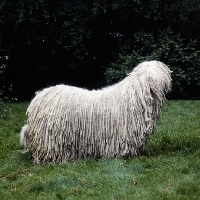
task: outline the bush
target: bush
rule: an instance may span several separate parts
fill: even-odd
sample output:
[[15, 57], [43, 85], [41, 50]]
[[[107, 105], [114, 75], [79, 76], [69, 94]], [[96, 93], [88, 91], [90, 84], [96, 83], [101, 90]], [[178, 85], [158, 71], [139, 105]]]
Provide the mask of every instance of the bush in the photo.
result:
[[[134, 34], [134, 41], [128, 41], [124, 48], [124, 54], [120, 54], [118, 59], [116, 63], [112, 63], [111, 67], [107, 67], [105, 74], [107, 84], [111, 84], [123, 78], [137, 65], [141, 62], [148, 60], [158, 60], [163, 62], [170, 67], [173, 72], [172, 76], [173, 82], [172, 92], [170, 94], [170, 98], [177, 99], [199, 99], [200, 97], [198, 92], [200, 88], [200, 51], [196, 50], [197, 45], [197, 41], [195, 40], [186, 41], [181, 38], [181, 34], [174, 34], [170, 28], [168, 28], [164, 31], [160, 31], [157, 37], [152, 34], [154, 33], [138, 32]], [[133, 43], [134, 49], [131, 54], [126, 54], [128, 43]], [[187, 43], [187, 46], [184, 45]]]
[[[0, 52], [1, 52], [0, 57], [0, 84], [1, 82], [0, 87], [0, 118], [4, 118], [8, 116], [8, 109], [4, 102], [4, 101], [9, 100], [9, 98], [5, 93], [5, 85], [4, 81], [5, 83], [4, 77], [5, 69], [6, 65], [4, 64], [5, 62], [8, 58], [8, 56], [2, 53], [6, 52], [2, 50]], [[10, 90], [10, 88], [7, 89]]]

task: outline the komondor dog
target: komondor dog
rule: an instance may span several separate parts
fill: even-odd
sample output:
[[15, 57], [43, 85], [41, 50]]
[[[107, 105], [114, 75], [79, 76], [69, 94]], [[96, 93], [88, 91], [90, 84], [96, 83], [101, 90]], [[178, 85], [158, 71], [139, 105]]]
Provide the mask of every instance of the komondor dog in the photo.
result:
[[58, 85], [44, 89], [36, 94], [29, 106], [27, 110], [28, 119], [20, 134], [20, 143], [33, 152], [34, 162], [37, 164], [47, 162], [51, 162], [56, 163], [78, 158], [89, 157], [95, 158], [130, 157], [139, 156], [150, 136], [154, 132], [158, 120], [161, 113], [161, 109], [164, 104], [165, 98], [165, 94], [170, 91], [171, 85], [171, 72], [169, 68], [161, 62], [155, 61], [147, 61], [138, 65], [128, 76], [118, 83], [102, 89], [89, 91], [90, 90], [64, 85]]

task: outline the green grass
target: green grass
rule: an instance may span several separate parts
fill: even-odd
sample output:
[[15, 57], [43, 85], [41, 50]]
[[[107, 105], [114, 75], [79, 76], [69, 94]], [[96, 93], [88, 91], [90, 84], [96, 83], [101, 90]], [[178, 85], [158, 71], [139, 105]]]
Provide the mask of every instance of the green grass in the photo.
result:
[[37, 200], [54, 199], [103, 199], [110, 200], [115, 199], [154, 200], [159, 199], [185, 200], [200, 199], [200, 101], [168, 101], [163, 108], [162, 115], [157, 127], [156, 134], [152, 135], [150, 140], [143, 155], [139, 157], [129, 160], [117, 159], [103, 159], [97, 160], [87, 159], [79, 160], [53, 165], [54, 164], [33, 165], [32, 158], [30, 153], [24, 153], [19, 144], [19, 132], [26, 119], [25, 113], [28, 103], [12, 103], [8, 105], [10, 110], [11, 116], [5, 119], [0, 119], [0, 199], [21, 199]]

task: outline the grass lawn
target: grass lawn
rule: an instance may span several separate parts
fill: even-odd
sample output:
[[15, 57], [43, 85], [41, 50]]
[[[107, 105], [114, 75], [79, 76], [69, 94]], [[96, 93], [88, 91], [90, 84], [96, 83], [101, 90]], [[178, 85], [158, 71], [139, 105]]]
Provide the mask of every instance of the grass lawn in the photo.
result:
[[10, 110], [11, 116], [5, 119], [0, 119], [0, 199], [17, 200], [21, 200], [26, 199], [30, 200], [73, 199], [96, 199], [107, 200], [117, 199], [152, 200], [161, 199], [184, 200], [200, 199], [200, 101], [168, 101], [163, 108], [162, 115], [157, 127], [156, 132], [151, 138], [143, 155], [139, 157], [129, 160], [117, 159], [103, 159], [97, 160], [87, 159], [79, 160], [53, 165], [54, 164], [33, 165], [32, 158], [30, 153], [24, 153], [19, 144], [19, 132], [26, 119], [25, 113], [28, 103], [15, 103], [7, 104]]

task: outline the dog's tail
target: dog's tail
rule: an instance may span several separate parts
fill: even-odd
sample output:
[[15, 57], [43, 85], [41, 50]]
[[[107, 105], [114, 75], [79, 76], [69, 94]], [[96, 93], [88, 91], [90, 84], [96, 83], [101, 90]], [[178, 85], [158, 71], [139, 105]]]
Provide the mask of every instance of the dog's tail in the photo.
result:
[[28, 148], [29, 147], [28, 142], [26, 136], [26, 130], [28, 126], [27, 124], [23, 126], [20, 133], [20, 145], [25, 148]]

